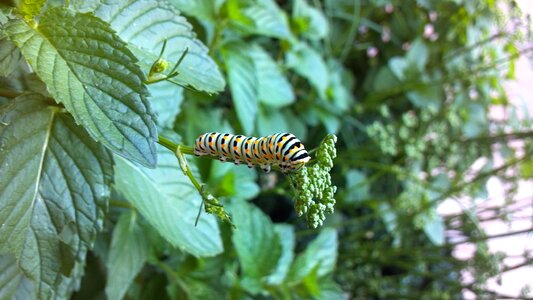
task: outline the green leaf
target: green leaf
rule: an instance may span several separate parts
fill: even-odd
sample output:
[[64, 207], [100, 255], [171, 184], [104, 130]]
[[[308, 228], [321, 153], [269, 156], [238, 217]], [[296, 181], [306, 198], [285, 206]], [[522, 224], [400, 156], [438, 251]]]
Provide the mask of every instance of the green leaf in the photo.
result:
[[319, 292], [315, 299], [319, 300], [323, 300], [338, 299], [336, 300], [348, 299], [347, 295], [342, 289], [333, 279], [328, 277], [318, 281], [319, 287]]
[[[408, 62], [405, 58], [401, 57], [393, 57], [388, 61], [388, 65], [390, 69], [390, 70], [396, 77], [398, 79], [401, 81], [405, 80], [406, 75], [408, 68], [409, 67]], [[382, 68], [382, 70], [386, 70], [388, 69]]]
[[369, 189], [370, 187], [365, 174], [357, 170], [349, 170], [346, 176], [346, 189], [347, 193], [344, 200], [348, 203], [352, 203], [366, 199], [369, 197]]
[[426, 234], [433, 244], [438, 245], [443, 245], [445, 238], [445, 227], [443, 218], [434, 211], [431, 215], [431, 219], [426, 221], [424, 224], [423, 229]]
[[533, 159], [527, 159], [522, 162], [519, 165], [520, 174], [523, 179], [532, 179], [533, 177]]
[[7, 24], [6, 31], [8, 36], [21, 50], [23, 55], [47, 86], [50, 93], [57, 101], [63, 103], [78, 123], [85, 127], [92, 137], [116, 153], [147, 166], [154, 166], [156, 162], [155, 145], [157, 134], [150, 107], [146, 99], [148, 93], [143, 83], [144, 76], [136, 63], [136, 59], [126, 46], [114, 33], [105, 22], [89, 14], [78, 14], [63, 8], [53, 8], [47, 10], [41, 17], [38, 27], [34, 28], [22, 20], [15, 20]]
[[201, 215], [197, 226], [194, 225], [196, 216], [202, 200], [198, 192], [182, 172], [177, 159], [173, 153], [158, 145], [158, 164], [156, 169], [150, 169], [139, 166], [123, 159], [117, 158], [115, 168], [115, 189], [125, 196], [127, 200], [131, 202], [139, 212], [155, 229], [164, 238], [171, 244], [184, 250], [196, 256], [213, 256], [223, 251], [218, 225], [215, 218], [210, 215]]
[[150, 95], [150, 102], [153, 110], [156, 116], [157, 125], [163, 128], [173, 128], [174, 123], [177, 116], [181, 110], [181, 104], [183, 100], [183, 88], [178, 87], [174, 84], [169, 82], [163, 81], [149, 86]]
[[266, 107], [261, 107], [257, 119], [257, 132], [262, 136], [267, 136], [277, 132], [292, 132], [291, 128], [288, 123], [285, 115], [278, 109], [270, 109]]
[[277, 265], [273, 273], [268, 276], [267, 280], [268, 284], [273, 285], [279, 285], [283, 283], [288, 272], [294, 257], [295, 239], [295, 235], [293, 226], [286, 224], [276, 224], [274, 229], [279, 237], [281, 244], [282, 249], [282, 253]]
[[232, 236], [232, 241], [238, 256], [244, 279], [249, 282], [248, 290], [253, 293], [259, 292], [252, 284], [260, 286], [267, 276], [276, 270], [281, 255], [282, 245], [281, 247], [280, 237], [276, 232], [272, 223], [268, 217], [256, 207], [243, 201], [236, 201], [231, 207], [232, 219], [236, 227]]
[[44, 97], [37, 94], [25, 94], [14, 99], [0, 110], [1, 121], [0, 128], [0, 197], [0, 219], [2, 223], [0, 230], [0, 254], [13, 253], [19, 261], [19, 266], [25, 276], [34, 282], [39, 298], [52, 298], [70, 294], [81, 271], [80, 265], [84, 263], [87, 250], [91, 248], [97, 233], [102, 227], [103, 209], [109, 196], [112, 171], [112, 163], [111, 156], [105, 148], [93, 141], [83, 129], [75, 124], [71, 116], [60, 112], [60, 108], [51, 106], [46, 101]]
[[419, 72], [423, 72], [427, 63], [429, 59], [429, 50], [421, 38], [418, 38], [413, 41], [409, 50], [406, 55], [406, 59], [408, 64]]
[[18, 48], [10, 41], [5, 38], [0, 38], [0, 75], [5, 77], [10, 76], [13, 71], [17, 68], [21, 60], [21, 54]]
[[294, 283], [302, 281], [306, 277], [314, 272], [319, 278], [332, 272], [335, 266], [337, 255], [337, 250], [338, 244], [337, 237], [337, 233], [334, 229], [328, 228], [324, 228], [317, 238], [310, 243], [303, 253], [299, 254], [291, 267], [287, 279]]
[[415, 89], [408, 92], [406, 94], [407, 97], [413, 105], [421, 108], [425, 108], [435, 113], [439, 111], [442, 104], [441, 97], [442, 99], [442, 91], [441, 87], [434, 84], [426, 84], [421, 86], [420, 86]]
[[255, 120], [258, 108], [258, 82], [254, 63], [250, 57], [246, 54], [250, 48], [246, 45], [241, 43], [233, 43], [225, 46], [222, 50], [228, 74], [230, 88], [237, 115], [245, 134], [250, 134], [253, 130]]
[[292, 49], [286, 54], [286, 62], [287, 66], [293, 69], [297, 73], [308, 80], [310, 84], [314, 87], [321, 97], [325, 99], [326, 91], [329, 85], [329, 79], [327, 66], [319, 52], [314, 49], [307, 44], [302, 42], [293, 43]]
[[121, 38], [129, 43], [131, 49], [140, 60], [141, 65], [147, 72], [158, 57], [165, 40], [167, 40], [166, 50], [162, 58], [169, 62], [176, 62], [188, 47], [188, 52], [177, 70], [180, 74], [172, 80], [184, 86], [191, 86], [196, 89], [210, 93], [218, 92], [224, 90], [225, 82], [217, 65], [208, 55], [208, 49], [201, 41], [197, 39], [190, 23], [173, 7], [164, 1], [150, 0], [109, 0], [105, 1], [93, 0], [88, 1], [80, 0], [73, 0], [73, 5], [82, 11], [94, 11], [95, 15], [108, 22]]
[[108, 278], [105, 291], [108, 299], [122, 299], [136, 275], [142, 268], [147, 258], [150, 247], [148, 240], [141, 227], [136, 222], [136, 214], [132, 212], [126, 212], [121, 215], [113, 231], [113, 237], [111, 243], [111, 247], [107, 264], [108, 274]]
[[294, 102], [295, 98], [292, 87], [287, 79], [280, 69], [278, 65], [263, 48], [257, 44], [254, 44], [248, 49], [247, 53], [252, 60], [254, 62], [258, 85], [258, 98], [261, 102], [274, 107], [282, 107], [290, 104]]
[[303, 35], [311, 40], [317, 40], [325, 38], [328, 34], [329, 30], [329, 25], [325, 16], [320, 10], [309, 5], [306, 0], [295, 0], [293, 6], [293, 13], [292, 17], [293, 21], [297, 26], [299, 30]]
[[17, 7], [20, 12], [24, 18], [30, 20], [40, 13], [41, 10], [46, 1], [47, 0], [15, 0], [15, 3], [17, 3]]
[[249, 6], [242, 11], [243, 15], [253, 22], [254, 26], [254, 32], [261, 35], [275, 37], [288, 40], [292, 38], [287, 19], [287, 17], [283, 11], [278, 6], [274, 0], [256, 0]]
[[218, 11], [225, 0], [169, 0], [169, 2], [178, 8], [182, 12], [187, 15], [196, 17], [200, 20], [205, 20], [214, 21]]
[[19, 268], [15, 256], [11, 254], [4, 255], [0, 255], [0, 299], [36, 299], [37, 297], [34, 284], [25, 276]]

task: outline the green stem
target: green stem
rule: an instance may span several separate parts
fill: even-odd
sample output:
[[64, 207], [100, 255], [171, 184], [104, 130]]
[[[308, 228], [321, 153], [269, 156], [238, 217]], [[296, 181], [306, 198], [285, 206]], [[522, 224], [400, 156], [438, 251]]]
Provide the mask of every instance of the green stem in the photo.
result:
[[17, 91], [1, 88], [0, 89], [0, 95], [1, 97], [10, 98], [15, 98], [21, 95], [22, 93]]
[[134, 209], [134, 208], [129, 202], [116, 200], [109, 200], [109, 205], [112, 206], [117, 207], [130, 209]]
[[202, 186], [196, 179], [189, 168], [185, 158], [183, 155], [184, 152], [182, 152], [182, 146], [177, 146], [175, 153], [179, 161], [180, 167], [186, 176], [188, 177], [200, 194], [202, 194]]

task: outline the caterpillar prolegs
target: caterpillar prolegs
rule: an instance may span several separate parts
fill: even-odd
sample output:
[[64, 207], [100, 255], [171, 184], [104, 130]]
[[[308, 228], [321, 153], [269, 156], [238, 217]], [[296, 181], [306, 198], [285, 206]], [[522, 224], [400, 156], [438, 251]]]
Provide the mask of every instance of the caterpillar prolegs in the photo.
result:
[[234, 135], [225, 133], [212, 132], [202, 134], [196, 139], [195, 144], [194, 155], [201, 156], [207, 155], [217, 157], [222, 161], [232, 160], [235, 164], [246, 163], [249, 168], [258, 165], [264, 172], [269, 172], [272, 164], [278, 166], [283, 173], [299, 169], [310, 160], [310, 157], [305, 149], [304, 145], [293, 134], [287, 133], [277, 133], [269, 136], [257, 138], [240, 135]]

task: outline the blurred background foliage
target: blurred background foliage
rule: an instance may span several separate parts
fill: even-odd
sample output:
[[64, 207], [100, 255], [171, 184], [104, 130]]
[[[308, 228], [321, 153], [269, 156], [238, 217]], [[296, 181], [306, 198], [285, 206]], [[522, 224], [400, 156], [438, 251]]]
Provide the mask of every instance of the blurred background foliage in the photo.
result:
[[[337, 187], [335, 213], [328, 215], [322, 229], [311, 230], [296, 215], [289, 182], [278, 172], [267, 174], [206, 159], [188, 159], [197, 162], [198, 173], [214, 195], [229, 209], [237, 229], [220, 223], [224, 252], [214, 257], [197, 257], [171, 246], [115, 193], [105, 227], [88, 259], [85, 276], [74, 299], [120, 296], [136, 299], [461, 299], [466, 289], [481, 297], [499, 297], [487, 288], [487, 280], [510, 268], [503, 264], [504, 255], [488, 252], [487, 240], [473, 200], [487, 198], [486, 180], [496, 177], [505, 183], [507, 203], [512, 204], [519, 179], [533, 177], [531, 118], [518, 118], [524, 109], [510, 104], [501, 83], [514, 77], [515, 60], [532, 49], [519, 46], [530, 37], [530, 23], [513, 1], [481, 0], [376, 0], [274, 1], [269, 0], [167, 0], [185, 16], [222, 70], [228, 86], [223, 93], [211, 95], [162, 83], [154, 85], [152, 91], [160, 129], [179, 133], [187, 146], [202, 132], [217, 131], [261, 136], [284, 131], [294, 133], [312, 150], [328, 132], [339, 136], [332, 180]], [[442, 217], [436, 207], [446, 199], [473, 199], [461, 214]], [[456, 245], [470, 242], [476, 245], [474, 259], [466, 261], [451, 256]], [[494, 209], [495, 218], [503, 220], [517, 208], [506, 206]], [[505, 112], [505, 120], [493, 119], [489, 113], [494, 106]], [[464, 271], [474, 275], [470, 283], [463, 280]], [[517, 139], [523, 142], [519, 150], [509, 144]], [[531, 263], [532, 254], [524, 253], [525, 265]], [[495, 164], [495, 157], [502, 157], [504, 164]], [[447, 238], [448, 231], [454, 231], [456, 239]]]

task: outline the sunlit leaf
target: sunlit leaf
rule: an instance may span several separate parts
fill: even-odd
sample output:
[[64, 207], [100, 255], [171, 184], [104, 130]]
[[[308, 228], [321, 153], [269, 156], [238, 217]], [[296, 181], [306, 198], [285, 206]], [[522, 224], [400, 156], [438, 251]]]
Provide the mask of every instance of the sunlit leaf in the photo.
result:
[[171, 244], [184, 250], [196, 256], [213, 256], [223, 251], [218, 225], [215, 218], [211, 215], [202, 215], [196, 227], [194, 223], [202, 200], [198, 192], [181, 170], [177, 159], [173, 153], [158, 145], [159, 162], [155, 169], [150, 169], [139, 166], [123, 159], [117, 158], [115, 169], [115, 187], [139, 212], [154, 228], [164, 238]]
[[145, 165], [152, 166], [156, 164], [155, 143], [157, 136], [152, 113], [146, 98], [148, 94], [143, 82], [144, 76], [136, 63], [136, 59], [126, 46], [114, 33], [106, 23], [90, 14], [77, 14], [65, 8], [54, 8], [46, 10], [40, 18], [38, 27], [34, 28], [22, 20], [15, 20], [7, 24], [6, 31], [9, 38], [21, 49], [22, 53], [42, 80], [47, 84], [48, 90], [55, 100], [62, 103], [78, 123], [85, 127], [92, 137], [116, 153]]
[[150, 0], [129, 0], [125, 1], [119, 0], [74, 0], [72, 5], [81, 11], [90, 11], [108, 23], [122, 39], [129, 43], [130, 48], [140, 60], [141, 65], [146, 73], [159, 55], [165, 40], [167, 41], [166, 50], [162, 57], [171, 64], [178, 60], [187, 48], [187, 54], [177, 70], [180, 74], [171, 80], [180, 84], [211, 93], [222, 91], [225, 85], [225, 81], [216, 64], [208, 54], [208, 48], [197, 38], [190, 23], [173, 7], [164, 1]]
[[228, 72], [229, 84], [232, 95], [233, 102], [237, 115], [245, 134], [250, 134], [253, 130], [258, 107], [258, 81], [253, 60], [246, 54], [248, 46], [242, 43], [225, 45], [222, 53], [227, 67]]

